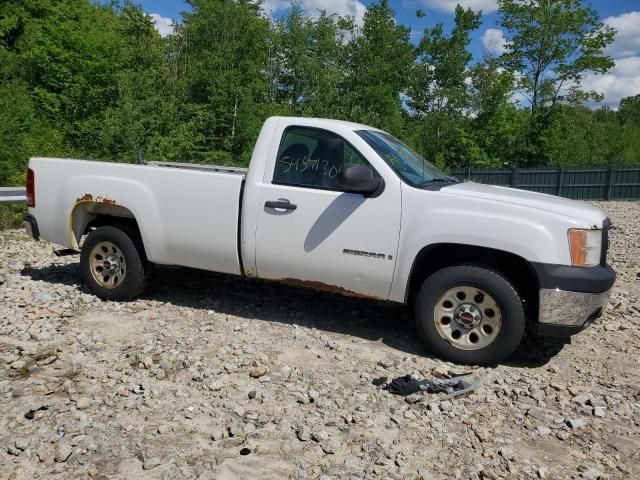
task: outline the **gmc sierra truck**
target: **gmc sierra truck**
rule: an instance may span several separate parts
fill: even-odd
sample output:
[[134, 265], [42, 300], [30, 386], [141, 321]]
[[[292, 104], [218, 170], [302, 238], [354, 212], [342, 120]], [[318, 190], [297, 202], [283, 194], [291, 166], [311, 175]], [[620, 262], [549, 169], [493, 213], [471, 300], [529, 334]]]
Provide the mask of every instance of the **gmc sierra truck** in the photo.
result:
[[128, 300], [142, 293], [148, 281], [152, 265], [175, 265], [277, 281], [349, 295], [409, 304], [412, 308], [419, 333], [431, 351], [455, 362], [491, 364], [506, 358], [518, 347], [527, 326], [541, 335], [567, 336], [579, 332], [602, 314], [616, 276], [606, 260], [610, 222], [601, 210], [586, 204], [549, 195], [460, 181], [443, 173], [396, 138], [373, 127], [336, 120], [274, 117], [265, 121], [247, 169], [160, 162], [139, 165], [50, 158], [31, 158], [28, 169], [26, 226], [31, 235], [66, 247], [65, 253], [79, 252], [82, 277], [90, 290], [104, 300]]

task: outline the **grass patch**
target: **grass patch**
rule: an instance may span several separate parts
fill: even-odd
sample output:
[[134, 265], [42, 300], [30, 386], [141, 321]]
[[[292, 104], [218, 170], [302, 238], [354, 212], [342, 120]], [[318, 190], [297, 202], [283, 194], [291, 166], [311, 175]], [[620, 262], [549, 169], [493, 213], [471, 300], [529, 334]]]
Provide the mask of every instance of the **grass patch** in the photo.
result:
[[23, 379], [29, 377], [30, 373], [31, 373], [31, 369], [35, 364], [35, 362], [28, 362], [21, 368], [12, 370], [9, 374], [9, 377], [13, 379]]
[[9, 204], [4, 204], [0, 203], [0, 230], [19, 228], [23, 226], [23, 216], [26, 214], [27, 210], [26, 204], [13, 203]]
[[129, 360], [129, 365], [134, 368], [138, 368], [138, 365], [142, 363], [142, 359], [138, 353], [135, 353], [130, 355]]
[[60, 375], [59, 378], [65, 380], [74, 380], [75, 378], [79, 376], [80, 372], [81, 369], [76, 365], [72, 365]]
[[25, 365], [21, 368], [12, 370], [9, 374], [10, 377], [16, 379], [29, 377], [35, 367], [37, 367], [39, 362], [53, 356], [57, 356], [56, 348], [51, 346], [46, 346], [42, 348], [38, 348], [36, 352], [30, 355], [24, 355], [20, 358], [25, 361]]
[[35, 362], [39, 362], [52, 356], [57, 356], [57, 352], [56, 348], [51, 346], [46, 346], [48, 347], [38, 348], [35, 354], [31, 355], [30, 358]]

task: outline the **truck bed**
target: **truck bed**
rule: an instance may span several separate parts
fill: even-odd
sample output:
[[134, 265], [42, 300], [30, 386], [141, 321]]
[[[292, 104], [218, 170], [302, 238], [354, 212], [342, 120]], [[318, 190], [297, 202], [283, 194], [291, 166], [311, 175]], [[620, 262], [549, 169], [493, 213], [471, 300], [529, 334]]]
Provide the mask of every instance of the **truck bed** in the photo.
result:
[[138, 224], [149, 260], [159, 264], [180, 265], [237, 274], [241, 272], [238, 251], [238, 225], [241, 191], [247, 170], [227, 167], [157, 162], [144, 165], [52, 158], [32, 158], [29, 166], [35, 171], [36, 205], [31, 211], [37, 219], [42, 238], [75, 250], [86, 225], [98, 214], [108, 214], [135, 219]]

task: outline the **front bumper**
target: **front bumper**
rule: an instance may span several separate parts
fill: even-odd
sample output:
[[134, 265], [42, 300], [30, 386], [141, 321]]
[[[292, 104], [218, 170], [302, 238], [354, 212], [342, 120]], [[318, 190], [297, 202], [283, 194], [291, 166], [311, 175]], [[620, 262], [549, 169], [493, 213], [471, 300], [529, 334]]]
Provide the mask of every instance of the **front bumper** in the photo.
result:
[[35, 240], [39, 240], [40, 236], [37, 222], [34, 216], [30, 214], [26, 214], [23, 218], [24, 222], [24, 226], [27, 233], [30, 236]]
[[540, 287], [539, 294], [539, 302], [538, 321], [533, 328], [539, 335], [560, 336], [568, 336], [582, 331], [601, 315], [608, 302], [616, 276], [615, 271], [609, 266], [605, 264], [591, 267], [577, 267], [558, 265], [534, 263]]
[[556, 289], [541, 289], [539, 295], [539, 313], [536, 331], [539, 335], [558, 336], [568, 336], [578, 333], [590, 325], [593, 321], [601, 316], [610, 298], [611, 290], [600, 293], [591, 293], [567, 291]]

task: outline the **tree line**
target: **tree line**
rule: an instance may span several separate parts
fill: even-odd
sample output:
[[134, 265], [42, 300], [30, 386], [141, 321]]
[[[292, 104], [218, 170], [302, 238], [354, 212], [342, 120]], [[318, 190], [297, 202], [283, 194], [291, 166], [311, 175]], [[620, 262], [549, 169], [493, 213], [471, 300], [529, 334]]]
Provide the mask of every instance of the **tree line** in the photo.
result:
[[[386, 0], [369, 4], [363, 22], [322, 12], [309, 16], [295, 3], [287, 15], [270, 20], [257, 0], [188, 0], [189, 8], [172, 34], [162, 39], [141, 7], [128, 0], [115, 0], [107, 5], [86, 0], [5, 0], [0, 6], [0, 184], [22, 184], [29, 156], [62, 156], [134, 162], [140, 159], [247, 165], [261, 123], [270, 115], [312, 116], [351, 120], [382, 128], [403, 139], [425, 157], [445, 169], [469, 165], [495, 167], [519, 165], [640, 164], [640, 96], [623, 99], [618, 110], [586, 107], [600, 99], [597, 92], [583, 91], [580, 82], [587, 72], [605, 73], [614, 62], [602, 52], [614, 39], [615, 32], [601, 23], [596, 12], [578, 0], [499, 0], [499, 19], [508, 42], [504, 53], [475, 61], [469, 49], [472, 32], [481, 27], [482, 13], [457, 6], [452, 29], [439, 24], [426, 27], [418, 44], [411, 43], [411, 29], [397, 22]], [[429, 21], [420, 9], [415, 15]]]

